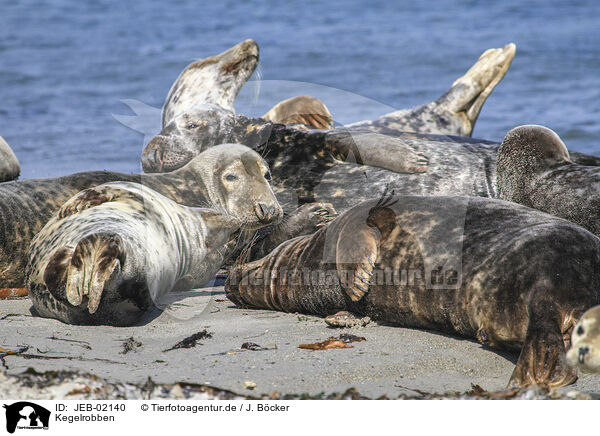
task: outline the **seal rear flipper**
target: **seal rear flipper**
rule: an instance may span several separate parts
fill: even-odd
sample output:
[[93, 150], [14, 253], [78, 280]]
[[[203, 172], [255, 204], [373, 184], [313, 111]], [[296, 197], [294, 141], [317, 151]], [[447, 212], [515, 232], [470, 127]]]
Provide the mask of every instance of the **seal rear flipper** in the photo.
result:
[[332, 116], [329, 110], [322, 101], [316, 98], [308, 96], [298, 96], [283, 101], [277, 104], [260, 118], [276, 123], [285, 124], [295, 124], [295, 127], [304, 129], [310, 127], [317, 129], [328, 129], [333, 128], [333, 123]]
[[84, 210], [107, 202], [111, 202], [128, 199], [143, 200], [140, 196], [128, 190], [114, 186], [108, 185], [103, 185], [97, 187], [86, 189], [72, 197], [62, 205], [57, 214], [60, 220], [68, 216], [76, 214]]
[[88, 310], [91, 315], [97, 311], [107, 281], [124, 260], [124, 255], [121, 238], [115, 234], [92, 234], [80, 240], [74, 250], [64, 247], [57, 250], [48, 263], [44, 272], [44, 280], [49, 291], [55, 296], [64, 283], [66, 300], [73, 306], [79, 306], [86, 295], [88, 299]]
[[470, 135], [483, 105], [493, 90], [503, 78], [508, 70], [515, 55], [516, 49], [515, 44], [511, 43], [502, 48], [489, 49], [484, 52], [473, 66], [462, 76], [454, 82], [451, 89], [442, 97], [438, 101], [452, 112], [464, 112], [470, 125], [470, 131], [465, 134]]
[[577, 378], [577, 371], [567, 363], [559, 312], [554, 303], [545, 301], [532, 302], [530, 309], [529, 322], [525, 340], [515, 368], [507, 387], [524, 387], [532, 385], [536, 385], [553, 388], [564, 386], [574, 383]]
[[350, 131], [331, 131], [326, 136], [326, 147], [334, 158], [343, 162], [354, 163], [378, 167], [399, 173], [413, 174], [427, 172], [429, 164], [428, 157], [413, 148], [411, 144], [401, 138], [372, 132]]

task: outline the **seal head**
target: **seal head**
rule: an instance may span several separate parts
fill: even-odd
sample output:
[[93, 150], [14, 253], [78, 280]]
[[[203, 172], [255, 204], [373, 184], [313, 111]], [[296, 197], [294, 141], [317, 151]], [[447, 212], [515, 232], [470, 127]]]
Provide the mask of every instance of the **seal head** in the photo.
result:
[[573, 330], [571, 341], [571, 347], [567, 354], [567, 358], [570, 364], [586, 372], [600, 373], [600, 306], [596, 306], [585, 312]]
[[17, 158], [12, 150], [3, 138], [0, 135], [0, 182], [10, 181], [15, 179], [19, 176], [20, 172], [20, 166]]

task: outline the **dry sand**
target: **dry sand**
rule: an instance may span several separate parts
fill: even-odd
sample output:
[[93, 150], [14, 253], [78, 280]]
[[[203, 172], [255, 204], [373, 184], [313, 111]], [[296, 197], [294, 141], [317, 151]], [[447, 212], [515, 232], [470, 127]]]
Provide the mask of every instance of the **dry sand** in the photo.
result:
[[[250, 396], [341, 396], [389, 397], [425, 397], [463, 393], [478, 385], [486, 391], [504, 390], [513, 370], [518, 354], [493, 350], [473, 341], [426, 331], [371, 324], [342, 330], [330, 328], [318, 317], [259, 310], [239, 310], [225, 297], [223, 287], [211, 287], [197, 290], [175, 304], [172, 311], [150, 314], [141, 325], [128, 328], [76, 326], [33, 316], [29, 299], [0, 301], [0, 346], [17, 352], [21, 346], [28, 349], [4, 357], [5, 366], [0, 377], [0, 398], [67, 398], [76, 395], [92, 398], [194, 397], [199, 398]], [[365, 337], [366, 341], [352, 343], [353, 348], [316, 351], [297, 348], [299, 344], [319, 342], [343, 332]], [[574, 397], [597, 397], [600, 392], [600, 375], [581, 375], [577, 383], [559, 390], [560, 395]], [[205, 330], [213, 336], [198, 340], [196, 346], [165, 351], [184, 339]], [[261, 351], [245, 350], [240, 347], [248, 341], [268, 349]], [[543, 393], [531, 392], [520, 397], [545, 397]]]

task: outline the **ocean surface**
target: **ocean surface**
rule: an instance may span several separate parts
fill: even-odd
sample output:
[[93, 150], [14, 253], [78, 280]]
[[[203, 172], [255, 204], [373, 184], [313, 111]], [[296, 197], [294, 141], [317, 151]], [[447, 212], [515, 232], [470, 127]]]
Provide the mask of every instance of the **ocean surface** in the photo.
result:
[[[546, 125], [558, 132], [570, 149], [600, 155], [600, 4], [597, 0], [504, 2], [472, 1], [348, 1], [256, 2], [183, 0], [167, 2], [0, 0], [0, 133], [12, 147], [21, 162], [22, 178], [52, 176], [92, 169], [138, 172], [145, 137], [160, 129], [159, 110], [173, 81], [191, 61], [221, 52], [249, 37], [260, 45], [260, 68], [241, 93], [235, 108], [242, 114], [260, 115], [277, 102], [294, 95], [311, 94], [324, 100], [339, 124], [377, 117], [391, 109], [412, 107], [438, 98], [470, 67], [484, 50], [514, 42], [518, 52], [507, 75], [485, 104], [472, 136], [499, 141], [515, 125], [533, 123]], [[135, 115], [122, 100], [137, 102], [141, 115], [124, 126], [113, 115]]]

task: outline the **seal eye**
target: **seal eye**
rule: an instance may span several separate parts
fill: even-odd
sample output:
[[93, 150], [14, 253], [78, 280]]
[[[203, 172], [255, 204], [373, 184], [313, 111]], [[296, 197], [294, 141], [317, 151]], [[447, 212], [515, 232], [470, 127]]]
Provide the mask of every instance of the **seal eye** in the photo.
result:
[[270, 181], [272, 177], [271, 178], [271, 174], [268, 170], [264, 175], [265, 179], [268, 181]]
[[192, 122], [186, 125], [186, 129], [191, 130], [196, 129], [201, 126], [199, 125], [201, 124], [197, 124]]
[[225, 176], [226, 180], [231, 181], [237, 180], [239, 178], [235, 175], [233, 174], [229, 174]]
[[583, 327], [581, 325], [577, 328], [576, 333], [576, 334], [580, 336], [583, 335], [585, 331]]

